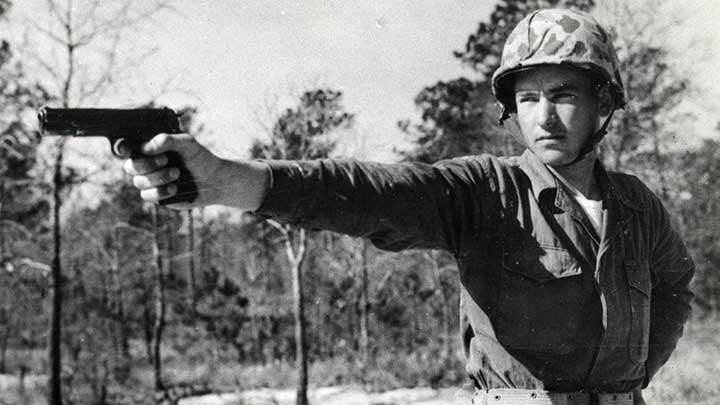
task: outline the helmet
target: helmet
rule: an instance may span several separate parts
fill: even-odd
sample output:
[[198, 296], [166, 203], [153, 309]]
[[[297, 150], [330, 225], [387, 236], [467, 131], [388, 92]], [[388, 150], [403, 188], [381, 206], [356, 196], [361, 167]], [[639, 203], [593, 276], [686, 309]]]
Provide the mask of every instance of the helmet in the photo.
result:
[[540, 65], [557, 65], [562, 64], [588, 71], [610, 86], [613, 93], [615, 109], [624, 107], [626, 103], [623, 84], [619, 74], [617, 56], [609, 35], [593, 17], [585, 13], [567, 9], [542, 9], [534, 12], [521, 20], [508, 37], [503, 50], [500, 66], [495, 72], [492, 78], [493, 93], [503, 106], [502, 122], [514, 108], [514, 91], [512, 85], [512, 74]]

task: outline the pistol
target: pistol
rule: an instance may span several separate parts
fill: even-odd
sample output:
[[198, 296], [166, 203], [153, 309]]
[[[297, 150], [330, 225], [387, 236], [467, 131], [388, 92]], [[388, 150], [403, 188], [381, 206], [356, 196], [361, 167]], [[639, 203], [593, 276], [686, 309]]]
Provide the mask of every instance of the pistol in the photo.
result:
[[[104, 137], [109, 140], [112, 153], [116, 156], [120, 156], [120, 146], [125, 146], [131, 153], [130, 157], [135, 158], [143, 156], [140, 150], [142, 144], [146, 142], [159, 133], [183, 133], [177, 113], [169, 108], [114, 109], [88, 108], [55, 108], [43, 107], [38, 112], [39, 126], [41, 135], [50, 135], [84, 137]], [[168, 158], [168, 166], [178, 168], [181, 176], [175, 182], [178, 191], [172, 196], [159, 200], [162, 205], [184, 202], [192, 202], [197, 198], [198, 192], [196, 183], [192, 175], [186, 167], [179, 153], [170, 151], [166, 153]]]

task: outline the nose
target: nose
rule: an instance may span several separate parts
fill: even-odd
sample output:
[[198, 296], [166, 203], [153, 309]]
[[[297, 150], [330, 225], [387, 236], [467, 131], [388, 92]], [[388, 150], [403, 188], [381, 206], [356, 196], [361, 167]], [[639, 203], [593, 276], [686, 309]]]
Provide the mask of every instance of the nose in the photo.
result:
[[557, 123], [558, 117], [555, 103], [548, 99], [545, 95], [541, 95], [538, 101], [538, 124], [544, 129], [549, 129], [554, 127]]

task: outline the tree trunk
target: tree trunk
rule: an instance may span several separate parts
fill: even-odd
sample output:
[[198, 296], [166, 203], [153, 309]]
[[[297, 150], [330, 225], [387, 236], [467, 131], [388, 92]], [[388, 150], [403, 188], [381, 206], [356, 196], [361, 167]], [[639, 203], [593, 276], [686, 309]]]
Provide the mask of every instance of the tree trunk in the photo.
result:
[[307, 392], [308, 379], [307, 362], [306, 323], [304, 311], [303, 277], [302, 268], [305, 257], [305, 230], [299, 230], [298, 246], [297, 250], [291, 259], [293, 278], [293, 293], [295, 304], [295, 329], [296, 351], [296, 362], [299, 374], [296, 401], [296, 405], [308, 405]]
[[444, 363], [448, 361], [452, 355], [451, 310], [449, 299], [443, 287], [441, 280], [442, 267], [440, 265], [440, 254], [436, 251], [432, 251], [426, 254], [432, 264], [433, 270], [434, 287], [441, 300], [441, 311], [442, 315], [441, 323], [443, 332], [442, 337], [442, 352], [443, 358], [440, 360]]
[[198, 296], [197, 290], [195, 268], [195, 241], [194, 222], [194, 218], [192, 209], [187, 210], [188, 224], [188, 239], [189, 247], [188, 245], [189, 255], [189, 273], [191, 305], [192, 311], [196, 312]]
[[152, 365], [154, 360], [153, 351], [153, 318], [150, 304], [149, 302], [144, 305], [143, 315], [144, 335], [145, 339], [146, 357], [149, 364]]
[[7, 352], [9, 344], [9, 339], [11, 327], [8, 321], [7, 328], [2, 335], [0, 339], [0, 374], [7, 374]]
[[63, 281], [61, 263], [61, 227], [60, 222], [61, 190], [63, 185], [62, 170], [65, 139], [58, 142], [58, 153], [55, 160], [53, 182], [53, 248], [52, 271], [52, 306], [49, 341], [49, 355], [50, 371], [48, 396], [49, 394], [49, 405], [63, 405], [61, 374], [62, 368], [61, 349], [62, 323]]
[[126, 319], [126, 315], [124, 309], [124, 292], [122, 286], [122, 278], [120, 274], [119, 262], [120, 240], [117, 226], [115, 229], [115, 241], [112, 256], [112, 268], [113, 299], [115, 302], [115, 321], [117, 338], [119, 341], [119, 353], [123, 361], [130, 360], [129, 346], [130, 326]]
[[153, 362], [155, 390], [160, 391], [164, 389], [162, 377], [161, 344], [163, 331], [165, 324], [165, 295], [164, 276], [163, 272], [164, 266], [164, 258], [161, 252], [159, 240], [160, 236], [159, 213], [159, 206], [154, 206], [153, 211], [154, 237], [153, 240], [153, 254], [155, 258], [155, 308], [153, 330]]
[[[294, 314], [295, 333], [296, 363], [298, 371], [298, 382], [296, 398], [296, 405], [308, 405], [307, 392], [308, 379], [307, 368], [307, 348], [305, 327], [306, 323], [304, 310], [303, 283], [302, 267], [305, 260], [306, 244], [305, 229], [300, 229], [294, 232], [290, 226], [280, 224], [274, 221], [267, 221], [282, 233], [286, 249], [286, 254], [291, 266], [293, 282]], [[295, 238], [297, 241], [294, 247]]]
[[368, 294], [369, 285], [368, 284], [368, 270], [367, 253], [368, 247], [367, 240], [361, 239], [360, 255], [361, 273], [361, 289], [359, 310], [360, 310], [359, 318], [360, 326], [360, 345], [361, 359], [363, 370], [362, 374], [365, 375], [365, 372], [368, 365], [369, 353], [369, 314], [370, 308]]
[[204, 210], [200, 209], [199, 226], [200, 233], [199, 238], [200, 242], [199, 251], [199, 260], [197, 270], [201, 277], [201, 281], [204, 275], [206, 270], [210, 267], [211, 263], [209, 259], [210, 253], [209, 251], [210, 247], [210, 243], [208, 239], [210, 232], [210, 224], [206, 222], [204, 214]]

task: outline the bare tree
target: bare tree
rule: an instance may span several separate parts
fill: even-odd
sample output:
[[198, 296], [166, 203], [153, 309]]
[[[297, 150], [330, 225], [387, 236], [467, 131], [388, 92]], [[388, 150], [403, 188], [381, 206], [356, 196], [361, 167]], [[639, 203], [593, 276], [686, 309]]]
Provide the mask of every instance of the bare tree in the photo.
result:
[[[251, 156], [272, 159], [295, 159], [304, 160], [327, 157], [334, 149], [337, 142], [327, 136], [333, 131], [351, 126], [354, 119], [353, 115], [345, 112], [341, 104], [342, 93], [331, 89], [316, 89], [302, 93], [298, 107], [285, 110], [269, 129], [271, 139], [265, 143], [256, 140], [251, 150]], [[307, 386], [308, 382], [307, 369], [307, 343], [305, 337], [305, 322], [303, 291], [303, 265], [306, 259], [307, 247], [306, 230], [272, 221], [267, 222], [281, 233], [293, 276], [293, 292], [295, 307], [295, 329], [296, 359], [299, 375], [296, 405], [307, 405]]]
[[667, 186], [666, 174], [667, 164], [666, 157], [674, 136], [671, 126], [679, 120], [688, 120], [691, 116], [677, 112], [677, 108], [688, 93], [690, 79], [669, 61], [669, 51], [663, 38], [667, 38], [679, 16], [672, 21], [659, 18], [662, 8], [668, 3], [664, 0], [645, 0], [633, 4], [616, 0], [599, 3], [595, 11], [600, 18], [607, 21], [614, 30], [620, 65], [629, 103], [629, 108], [617, 112], [618, 118], [613, 121], [603, 147], [605, 159], [614, 170], [624, 169], [648, 170], [647, 163], [651, 163], [653, 176], [657, 181], [654, 185], [665, 199]]
[[[47, 15], [26, 20], [26, 25], [33, 28], [27, 37], [24, 55], [37, 69], [55, 100], [64, 107], [76, 106], [88, 103], [96, 104], [118, 90], [116, 81], [131, 68], [138, 65], [149, 53], [126, 56], [121, 55], [121, 46], [131, 38], [132, 30], [140, 29], [161, 11], [169, 8], [169, 2], [161, 1], [136, 2], [129, 0], [119, 2], [85, 1], [79, 4], [72, 0], [45, 0]], [[53, 205], [53, 257], [52, 261], [53, 297], [49, 346], [50, 372], [48, 396], [50, 405], [59, 405], [63, 403], [61, 376], [61, 351], [63, 288], [61, 209], [65, 189], [71, 184], [63, 174], [66, 140], [61, 138], [53, 144]]]

